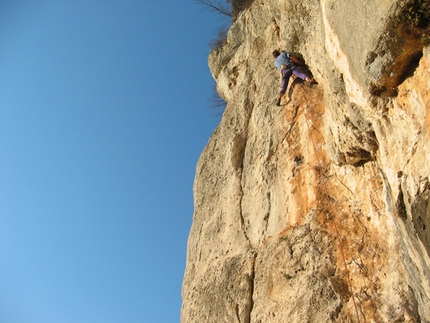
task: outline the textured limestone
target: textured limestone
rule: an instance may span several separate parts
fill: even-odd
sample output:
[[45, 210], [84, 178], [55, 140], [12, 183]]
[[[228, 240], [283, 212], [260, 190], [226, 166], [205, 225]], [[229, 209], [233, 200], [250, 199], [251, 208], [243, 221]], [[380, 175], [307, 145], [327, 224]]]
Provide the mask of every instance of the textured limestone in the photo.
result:
[[[229, 31], [227, 45], [210, 55], [209, 64], [220, 94], [228, 103], [219, 126], [210, 139], [198, 162], [194, 187], [195, 209], [188, 245], [187, 264], [183, 285], [181, 323], [212, 322], [216, 323], [317, 322], [430, 322], [430, 182], [430, 72], [430, 50], [394, 26], [394, 20], [405, 1], [364, 1], [307, 0], [303, 1], [255, 0], [250, 8], [240, 15]], [[276, 48], [302, 54], [319, 84], [310, 86], [293, 79], [280, 107], [274, 105], [279, 83], [279, 73], [274, 69], [271, 51]]]

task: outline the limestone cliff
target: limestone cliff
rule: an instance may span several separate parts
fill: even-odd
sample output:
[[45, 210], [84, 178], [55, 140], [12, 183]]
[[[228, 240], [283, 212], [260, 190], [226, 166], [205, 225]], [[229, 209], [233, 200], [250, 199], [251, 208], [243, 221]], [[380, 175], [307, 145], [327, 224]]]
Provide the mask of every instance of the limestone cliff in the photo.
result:
[[[220, 94], [228, 103], [219, 126], [210, 139], [198, 162], [194, 187], [195, 211], [188, 244], [187, 264], [183, 285], [181, 323], [360, 322], [430, 322], [430, 65], [430, 50], [398, 24], [398, 18], [407, 1], [383, 0], [376, 1], [338, 0], [255, 0], [247, 10], [241, 13], [229, 31], [226, 45], [210, 54], [209, 64]], [[274, 104], [280, 81], [271, 53], [275, 48], [301, 54], [319, 84], [311, 86], [291, 79], [288, 92], [279, 107]]]

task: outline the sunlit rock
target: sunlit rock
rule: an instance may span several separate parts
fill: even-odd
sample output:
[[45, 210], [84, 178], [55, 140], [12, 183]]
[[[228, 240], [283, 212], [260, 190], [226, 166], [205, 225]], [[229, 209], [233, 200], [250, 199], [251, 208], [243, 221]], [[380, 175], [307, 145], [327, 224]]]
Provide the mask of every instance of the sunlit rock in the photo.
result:
[[[430, 51], [414, 35], [406, 34], [395, 22], [405, 1], [255, 0], [249, 9], [241, 13], [230, 29], [226, 45], [210, 54], [209, 64], [220, 94], [228, 103], [219, 126], [210, 139], [198, 162], [194, 187], [195, 209], [188, 245], [187, 264], [183, 285], [181, 323], [360, 322], [430, 322], [430, 161]], [[280, 81], [270, 53], [275, 49], [299, 53], [305, 60], [318, 84], [310, 85], [293, 78], [279, 108], [275, 103]]]

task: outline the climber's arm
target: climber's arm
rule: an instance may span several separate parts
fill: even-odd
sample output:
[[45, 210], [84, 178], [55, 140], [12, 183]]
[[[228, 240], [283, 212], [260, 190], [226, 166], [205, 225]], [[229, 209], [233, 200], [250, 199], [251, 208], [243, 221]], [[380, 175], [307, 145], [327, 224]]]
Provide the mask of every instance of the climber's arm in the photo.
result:
[[303, 62], [298, 58], [291, 55], [289, 56], [291, 57], [289, 57], [292, 62], [296, 64], [303, 65]]

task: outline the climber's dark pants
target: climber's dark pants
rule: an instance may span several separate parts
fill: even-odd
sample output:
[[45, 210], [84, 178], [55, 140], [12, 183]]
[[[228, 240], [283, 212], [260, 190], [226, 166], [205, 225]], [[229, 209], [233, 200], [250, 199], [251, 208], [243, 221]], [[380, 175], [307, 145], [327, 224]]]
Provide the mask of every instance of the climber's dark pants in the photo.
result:
[[289, 80], [292, 74], [293, 74], [302, 79], [305, 80], [309, 75], [298, 67], [292, 67], [281, 71], [282, 75], [282, 83], [280, 92], [279, 93], [281, 97], [284, 93], [285, 93], [288, 86]]

